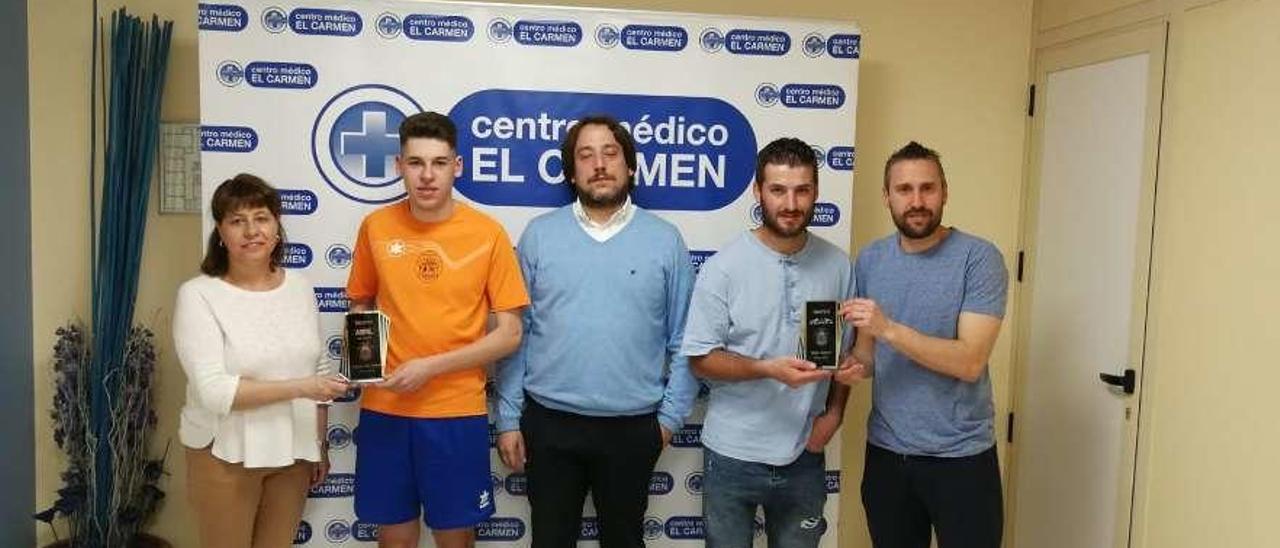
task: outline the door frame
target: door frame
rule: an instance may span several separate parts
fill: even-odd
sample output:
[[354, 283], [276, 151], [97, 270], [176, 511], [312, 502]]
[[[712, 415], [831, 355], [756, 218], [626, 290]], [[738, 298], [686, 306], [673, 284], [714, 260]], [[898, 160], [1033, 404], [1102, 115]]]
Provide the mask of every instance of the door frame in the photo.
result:
[[[1165, 84], [1168, 25], [1166, 18], [1161, 17], [1114, 30], [1040, 48], [1034, 52], [1032, 73], [1035, 90], [1030, 99], [1037, 110], [1043, 105], [1045, 87], [1049, 73], [1118, 59], [1144, 53], [1149, 55], [1142, 173], [1136, 235], [1128, 364], [1098, 364], [1099, 372], [1118, 373], [1115, 369], [1126, 365], [1136, 370], [1138, 380], [1136, 392], [1129, 403], [1120, 473], [1124, 480], [1116, 489], [1115, 548], [1128, 548], [1131, 544], [1136, 514], [1138, 481], [1143, 479], [1136, 469], [1141, 419], [1146, 340], [1155, 207], [1158, 174], [1160, 135]], [[1008, 444], [1005, 535], [1006, 545], [1011, 547], [1017, 525], [1016, 500], [1018, 473], [1018, 440], [1022, 439], [1023, 422], [1015, 419], [1025, 404], [1026, 359], [1030, 337], [1031, 286], [1035, 278], [1036, 235], [1038, 228], [1040, 160], [1043, 146], [1044, 115], [1033, 115], [1028, 118], [1028, 144], [1025, 155], [1018, 246], [1021, 255], [1022, 282], [1015, 283], [1015, 318], [1011, 376], [1010, 410], [1014, 415], [1013, 442]]]

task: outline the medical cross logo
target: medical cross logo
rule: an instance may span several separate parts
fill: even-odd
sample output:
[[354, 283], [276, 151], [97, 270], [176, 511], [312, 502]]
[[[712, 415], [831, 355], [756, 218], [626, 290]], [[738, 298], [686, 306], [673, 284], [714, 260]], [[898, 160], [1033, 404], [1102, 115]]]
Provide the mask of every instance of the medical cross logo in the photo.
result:
[[312, 156], [318, 171], [329, 186], [338, 193], [355, 201], [370, 204], [380, 204], [398, 200], [405, 194], [395, 167], [395, 158], [399, 151], [398, 126], [407, 116], [422, 110], [418, 103], [400, 90], [379, 84], [364, 84], [342, 91], [323, 106], [312, 129]]
[[392, 39], [398, 36], [401, 32], [402, 27], [400, 19], [394, 14], [388, 12], [384, 12], [377, 17], [375, 24], [377, 32], [380, 36], [386, 39]]
[[803, 50], [806, 56], [811, 57], [817, 57], [822, 55], [826, 50], [826, 41], [822, 35], [817, 33], [813, 33], [806, 36], [803, 43]]

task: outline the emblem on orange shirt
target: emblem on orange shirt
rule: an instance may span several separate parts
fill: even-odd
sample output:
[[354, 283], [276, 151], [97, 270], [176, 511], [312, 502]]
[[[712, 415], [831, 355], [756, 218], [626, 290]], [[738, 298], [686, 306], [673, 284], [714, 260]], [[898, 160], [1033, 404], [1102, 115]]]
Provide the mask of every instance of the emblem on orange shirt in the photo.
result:
[[425, 283], [430, 283], [438, 279], [443, 269], [443, 262], [439, 254], [434, 249], [429, 249], [418, 255], [416, 265], [416, 270], [418, 278]]

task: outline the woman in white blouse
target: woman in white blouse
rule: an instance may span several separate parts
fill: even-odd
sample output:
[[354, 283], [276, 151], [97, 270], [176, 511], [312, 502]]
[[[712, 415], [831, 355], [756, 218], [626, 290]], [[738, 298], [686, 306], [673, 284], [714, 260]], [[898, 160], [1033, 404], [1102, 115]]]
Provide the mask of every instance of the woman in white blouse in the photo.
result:
[[280, 221], [281, 202], [277, 192], [258, 177], [244, 173], [222, 183], [215, 191], [211, 206], [215, 223], [201, 267], [203, 274], [184, 283], [178, 291], [173, 330], [177, 354], [188, 380], [179, 433], [186, 450], [188, 492], [204, 547], [290, 547], [310, 486], [322, 482], [328, 470], [326, 402], [344, 393], [348, 387], [341, 377], [330, 373], [322, 348], [312, 285], [300, 274], [281, 267], [285, 236]]

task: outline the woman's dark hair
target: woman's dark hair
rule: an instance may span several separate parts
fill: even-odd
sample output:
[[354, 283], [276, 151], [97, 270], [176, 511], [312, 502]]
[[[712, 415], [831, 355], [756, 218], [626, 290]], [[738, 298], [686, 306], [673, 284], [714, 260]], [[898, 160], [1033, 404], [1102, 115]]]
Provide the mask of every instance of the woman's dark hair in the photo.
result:
[[229, 267], [228, 253], [217, 231], [217, 226], [225, 216], [245, 208], [266, 207], [277, 221], [279, 238], [271, 255], [270, 264], [272, 272], [282, 264], [286, 239], [283, 225], [280, 221], [281, 203], [279, 193], [262, 179], [254, 175], [242, 173], [221, 183], [215, 191], [211, 201], [212, 214], [215, 225], [209, 236], [205, 255], [200, 268], [203, 273], [210, 276], [220, 276], [225, 275]]

